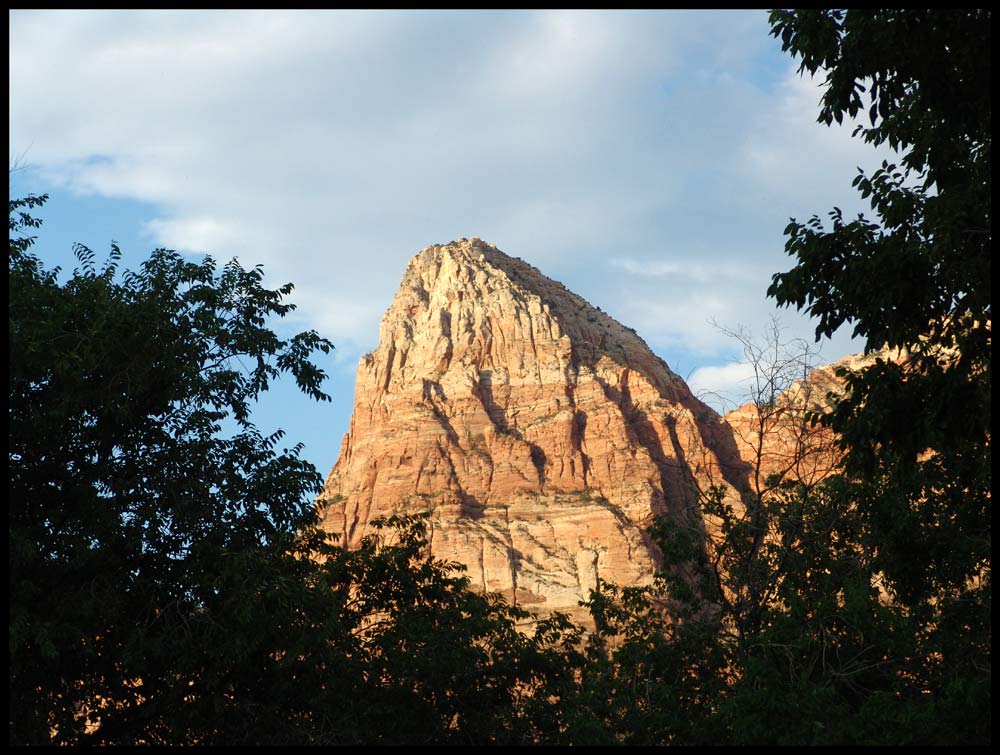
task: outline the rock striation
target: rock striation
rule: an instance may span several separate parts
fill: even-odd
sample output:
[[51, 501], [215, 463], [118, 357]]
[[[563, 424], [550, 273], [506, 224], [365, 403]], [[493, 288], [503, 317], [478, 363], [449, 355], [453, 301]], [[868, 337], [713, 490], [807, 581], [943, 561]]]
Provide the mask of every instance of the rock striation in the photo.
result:
[[664, 514], [688, 525], [700, 526], [699, 489], [725, 481], [737, 485], [745, 468], [730, 430], [635, 333], [529, 265], [478, 239], [461, 239], [448, 245], [427, 247], [409, 263], [396, 297], [381, 322], [379, 346], [359, 361], [351, 426], [323, 490], [324, 528], [340, 536], [345, 547], [356, 546], [377, 516], [428, 511], [429, 546], [433, 555], [466, 564], [472, 583], [540, 613], [561, 609], [580, 616], [578, 604], [601, 579], [633, 586], [650, 583], [658, 556], [645, 530], [654, 515]]

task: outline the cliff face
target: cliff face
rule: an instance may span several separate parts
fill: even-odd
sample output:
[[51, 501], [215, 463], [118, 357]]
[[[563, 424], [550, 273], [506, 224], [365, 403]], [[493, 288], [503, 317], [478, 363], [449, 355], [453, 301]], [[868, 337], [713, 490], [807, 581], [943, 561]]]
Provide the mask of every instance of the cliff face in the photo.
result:
[[697, 487], [733, 478], [741, 464], [728, 429], [634, 333], [527, 264], [477, 239], [462, 239], [451, 244], [426, 248], [410, 262], [397, 294], [381, 323], [379, 347], [359, 362], [352, 422], [321, 498], [330, 501], [323, 524], [349, 547], [357, 544], [373, 518], [394, 513], [431, 512], [428, 534], [433, 555], [467, 564], [472, 582], [529, 608], [577, 612], [577, 604], [601, 578], [630, 586], [650, 583], [657, 555], [644, 530], [656, 513], [700, 526]]
[[815, 425], [809, 420], [809, 413], [829, 411], [831, 404], [828, 393], [840, 394], [845, 390], [844, 381], [835, 374], [840, 367], [853, 372], [872, 364], [877, 356], [899, 361], [904, 358], [900, 353], [885, 350], [867, 355], [857, 354], [847, 356], [835, 362], [812, 369], [804, 379], [795, 382], [779, 395], [773, 403], [747, 403], [723, 416], [741, 457], [746, 462], [747, 484], [751, 490], [759, 491], [767, 487], [766, 479], [773, 475], [810, 485], [817, 483], [833, 472], [842, 459], [842, 453], [837, 447], [835, 434], [828, 428]]

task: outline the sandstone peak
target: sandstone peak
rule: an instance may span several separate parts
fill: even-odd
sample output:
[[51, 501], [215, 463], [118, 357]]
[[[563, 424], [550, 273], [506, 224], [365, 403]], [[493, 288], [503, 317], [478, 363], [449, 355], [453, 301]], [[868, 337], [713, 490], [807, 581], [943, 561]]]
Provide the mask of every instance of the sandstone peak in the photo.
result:
[[[419, 315], [445, 318], [445, 328], [450, 331], [452, 315], [457, 315], [456, 324], [463, 325], [465, 334], [472, 333], [480, 303], [489, 303], [493, 310], [484, 316], [485, 334], [491, 336], [495, 330], [502, 338], [505, 324], [513, 325], [518, 333], [548, 335], [558, 348], [548, 356], [571, 356], [573, 361], [593, 366], [606, 356], [641, 373], [662, 391], [688, 393], [687, 388], [648, 347], [633, 329], [626, 327], [523, 260], [508, 255], [479, 238], [463, 238], [447, 244], [429, 246], [416, 255], [409, 263], [394, 304], [386, 313], [383, 323], [383, 338], [402, 319], [421, 331], [429, 329], [450, 338], [440, 327], [440, 322], [421, 321]], [[503, 366], [505, 354], [488, 348], [488, 339], [465, 344], [458, 337], [457, 347], [471, 346], [460, 355], [471, 365], [486, 370]]]
[[381, 322], [379, 346], [360, 360], [351, 425], [323, 492], [325, 528], [339, 535], [347, 548], [357, 544], [375, 516], [430, 511], [428, 539], [434, 555], [466, 564], [474, 584], [540, 610], [574, 610], [600, 579], [633, 585], [651, 582], [658, 556], [644, 529], [656, 513], [697, 525], [699, 486], [723, 481], [737, 456], [733, 445], [726, 446], [721, 420], [632, 331], [525, 262], [479, 239], [465, 239], [425, 248], [410, 261], [395, 298]]

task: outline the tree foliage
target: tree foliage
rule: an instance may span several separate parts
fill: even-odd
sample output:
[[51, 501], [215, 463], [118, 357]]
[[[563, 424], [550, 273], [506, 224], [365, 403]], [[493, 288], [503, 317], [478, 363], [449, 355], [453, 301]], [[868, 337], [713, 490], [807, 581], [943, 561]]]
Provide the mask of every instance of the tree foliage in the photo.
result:
[[266, 290], [260, 269], [245, 270], [235, 260], [218, 269], [214, 261], [188, 262], [172, 251], [156, 250], [137, 272], [118, 272], [119, 249], [98, 270], [91, 250], [77, 246], [80, 267], [63, 283], [31, 253], [39, 197], [11, 201], [9, 304], [10, 743], [115, 744], [314, 744], [531, 741], [536, 725], [522, 713], [539, 677], [556, 678], [565, 672], [556, 652], [559, 621], [543, 623], [532, 638], [514, 628], [524, 614], [495, 598], [472, 592], [455, 566], [427, 558], [419, 520], [393, 520], [354, 551], [345, 551], [318, 529], [313, 497], [322, 483], [317, 471], [298, 456], [300, 446], [280, 449], [281, 432], [264, 437], [251, 422], [252, 402], [282, 373], [292, 374], [304, 392], [323, 401], [322, 372], [309, 357], [331, 345], [311, 331], [283, 340], [268, 328], [269, 317], [287, 314], [290, 286]]
[[868, 351], [896, 350], [896, 358], [884, 358], [846, 378], [848, 391], [823, 422], [838, 433], [846, 454], [847, 490], [873, 548], [873, 569], [884, 575], [886, 592], [918, 623], [921, 644], [914, 646], [910, 674], [924, 693], [921, 736], [937, 740], [948, 725], [973, 740], [988, 741], [990, 684], [991, 322], [990, 283], [991, 224], [990, 195], [990, 10], [816, 11], [772, 12], [772, 32], [790, 53], [801, 58], [801, 70], [827, 75], [819, 121], [868, 116], [855, 132], [874, 145], [887, 144], [900, 154], [898, 165], [886, 162], [871, 176], [860, 172], [854, 183], [878, 218], [846, 220], [835, 207], [829, 228], [817, 217], [786, 227], [786, 251], [797, 260], [794, 269], [774, 276], [769, 292], [780, 304], [796, 306], [818, 318], [817, 337], [828, 335], [845, 322], [866, 339]]
[[[309, 331], [284, 341], [266, 328], [266, 317], [286, 314], [292, 307], [281, 300], [292, 289], [265, 290], [260, 269], [244, 270], [235, 260], [218, 270], [214, 261], [186, 262], [176, 253], [158, 249], [138, 272], [117, 273], [120, 251], [114, 245], [107, 263], [97, 270], [91, 249], [75, 247], [80, 266], [64, 284], [29, 251], [33, 240], [18, 233], [38, 223], [22, 213], [45, 197], [11, 201], [9, 292], [9, 491], [11, 616], [10, 620], [12, 741], [71, 741], [82, 733], [81, 710], [110, 709], [146, 717], [169, 696], [184, 696], [176, 666], [203, 649], [192, 638], [193, 626], [211, 626], [203, 607], [218, 595], [218, 581], [239, 557], [291, 548], [295, 531], [313, 516], [310, 494], [321, 482], [314, 468], [298, 457], [299, 447], [279, 450], [280, 433], [264, 438], [249, 420], [251, 404], [278, 374], [290, 371], [309, 395], [328, 401], [319, 386], [324, 374], [307, 358], [313, 350], [327, 351], [331, 344]], [[233, 432], [221, 432], [225, 419], [233, 420]]]

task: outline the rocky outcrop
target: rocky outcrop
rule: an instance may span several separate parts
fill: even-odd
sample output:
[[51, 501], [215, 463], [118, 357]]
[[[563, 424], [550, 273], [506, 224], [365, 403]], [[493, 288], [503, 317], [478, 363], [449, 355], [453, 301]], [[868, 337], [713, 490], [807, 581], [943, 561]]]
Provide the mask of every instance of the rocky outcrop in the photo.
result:
[[324, 527], [340, 536], [347, 548], [357, 544], [375, 516], [429, 511], [428, 532], [432, 554], [466, 564], [472, 583], [531, 609], [578, 612], [577, 605], [601, 579], [634, 586], [651, 582], [658, 556], [645, 531], [653, 516], [662, 513], [691, 526], [700, 526], [699, 491], [709, 484], [736, 482], [745, 469], [727, 426], [630, 330], [527, 264], [477, 239], [462, 239], [447, 245], [427, 247], [410, 262], [397, 294], [381, 323], [379, 347], [359, 362], [352, 422], [321, 498], [326, 501]]
[[901, 361], [904, 357], [897, 351], [884, 350], [866, 355], [860, 354], [849, 355], [835, 362], [812, 369], [804, 379], [795, 382], [771, 401], [761, 400], [744, 404], [724, 416], [725, 423], [732, 432], [732, 438], [745, 465], [746, 481], [750, 490], [758, 494], [769, 487], [768, 480], [773, 477], [813, 485], [827, 477], [839, 465], [842, 455], [832, 431], [813, 422], [810, 415], [829, 411], [832, 405], [831, 394], [838, 395], [844, 391], [844, 381], [835, 373], [842, 368], [852, 372], [860, 370], [874, 362], [877, 357]]

